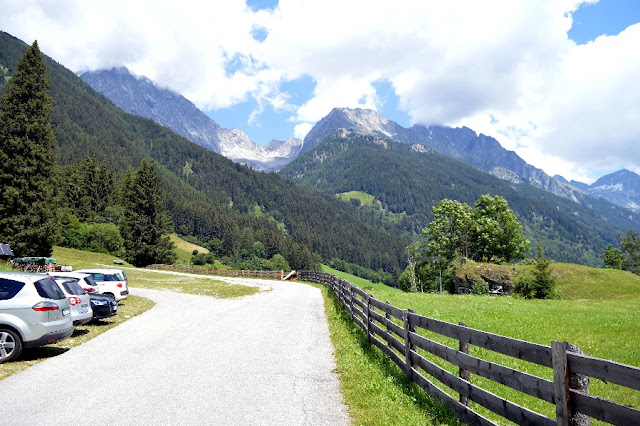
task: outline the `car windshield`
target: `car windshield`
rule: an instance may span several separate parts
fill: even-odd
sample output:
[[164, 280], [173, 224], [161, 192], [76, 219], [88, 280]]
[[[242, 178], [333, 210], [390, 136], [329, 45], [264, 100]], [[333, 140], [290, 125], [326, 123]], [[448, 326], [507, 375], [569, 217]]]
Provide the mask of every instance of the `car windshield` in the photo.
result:
[[38, 293], [41, 297], [56, 300], [60, 300], [65, 299], [65, 295], [55, 282], [50, 278], [44, 278], [34, 283], [36, 289]]
[[64, 288], [67, 292], [68, 293], [72, 295], [82, 295], [86, 294], [86, 293], [78, 283], [78, 280], [74, 279], [72, 280], [66, 281], [62, 283], [62, 284]]
[[24, 286], [23, 282], [16, 281], [3, 278], [0, 278], [0, 300], [8, 300], [13, 298]]

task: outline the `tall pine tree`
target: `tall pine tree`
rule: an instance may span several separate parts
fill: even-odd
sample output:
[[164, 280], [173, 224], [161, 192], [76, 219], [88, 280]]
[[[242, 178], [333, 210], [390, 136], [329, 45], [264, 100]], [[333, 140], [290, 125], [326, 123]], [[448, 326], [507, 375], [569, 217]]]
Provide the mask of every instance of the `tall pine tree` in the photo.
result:
[[10, 244], [16, 256], [49, 256], [52, 251], [55, 234], [56, 191], [55, 182], [56, 163], [54, 153], [56, 142], [50, 118], [53, 100], [49, 94], [50, 82], [47, 69], [36, 40], [31, 47], [26, 50], [6, 88], [6, 93], [0, 101], [0, 242]]
[[123, 203], [124, 211], [121, 226], [121, 233], [125, 242], [126, 260], [137, 266], [145, 266], [156, 263], [172, 263], [175, 259], [175, 245], [170, 240], [167, 234], [169, 230], [169, 219], [164, 206], [164, 191], [160, 183], [158, 172], [153, 164], [144, 159], [132, 178], [125, 180], [123, 194]]

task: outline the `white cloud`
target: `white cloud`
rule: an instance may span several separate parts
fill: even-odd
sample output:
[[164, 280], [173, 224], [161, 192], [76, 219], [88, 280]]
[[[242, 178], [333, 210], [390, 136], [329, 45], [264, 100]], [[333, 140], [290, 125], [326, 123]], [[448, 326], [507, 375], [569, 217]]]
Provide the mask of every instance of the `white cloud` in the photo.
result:
[[296, 125], [295, 124], [294, 131], [294, 137], [298, 139], [304, 139], [304, 138], [309, 132], [313, 126], [313, 123], [305, 122], [304, 122]]
[[[373, 83], [384, 79], [392, 83], [401, 105], [415, 123], [464, 125], [494, 137], [528, 161], [552, 174], [559, 173], [566, 177], [593, 180], [602, 169], [624, 167], [640, 170], [640, 151], [633, 145], [640, 140], [640, 86], [635, 82], [640, 72], [640, 57], [636, 52], [640, 39], [640, 25], [632, 26], [618, 36], [603, 37], [580, 47], [566, 37], [572, 24], [571, 13], [583, 2], [579, 0], [512, 0], [431, 2], [420, 0], [328, 0], [318, 1], [280, 0], [277, 9], [254, 12], [241, 0], [202, 2], [68, 0], [53, 3], [45, 0], [0, 0], [0, 28], [29, 42], [37, 38], [43, 51], [75, 71], [123, 65], [187, 96], [202, 109], [226, 108], [253, 98], [258, 106], [248, 119], [256, 122], [266, 107], [292, 112], [297, 138], [307, 133], [311, 125], [337, 106], [375, 108], [380, 105]], [[293, 101], [280, 90], [281, 84], [307, 75], [317, 84], [310, 99]], [[252, 38], [256, 28], [262, 28], [267, 36], [262, 42]]]

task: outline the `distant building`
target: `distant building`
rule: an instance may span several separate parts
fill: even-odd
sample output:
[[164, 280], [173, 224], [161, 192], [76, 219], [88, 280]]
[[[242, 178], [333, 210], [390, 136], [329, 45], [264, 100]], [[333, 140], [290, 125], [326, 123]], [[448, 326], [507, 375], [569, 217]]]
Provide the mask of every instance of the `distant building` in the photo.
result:
[[9, 245], [7, 244], [0, 244], [0, 260], [5, 261], [9, 261], [14, 255]]

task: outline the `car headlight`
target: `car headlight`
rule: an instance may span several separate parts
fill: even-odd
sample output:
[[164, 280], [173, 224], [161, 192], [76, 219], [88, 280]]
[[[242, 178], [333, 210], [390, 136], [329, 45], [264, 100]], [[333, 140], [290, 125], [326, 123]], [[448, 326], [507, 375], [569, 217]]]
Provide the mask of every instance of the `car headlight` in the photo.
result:
[[98, 300], [93, 300], [95, 301], [91, 301], [96, 305], [101, 306], [108, 305], [109, 302], [108, 301]]

